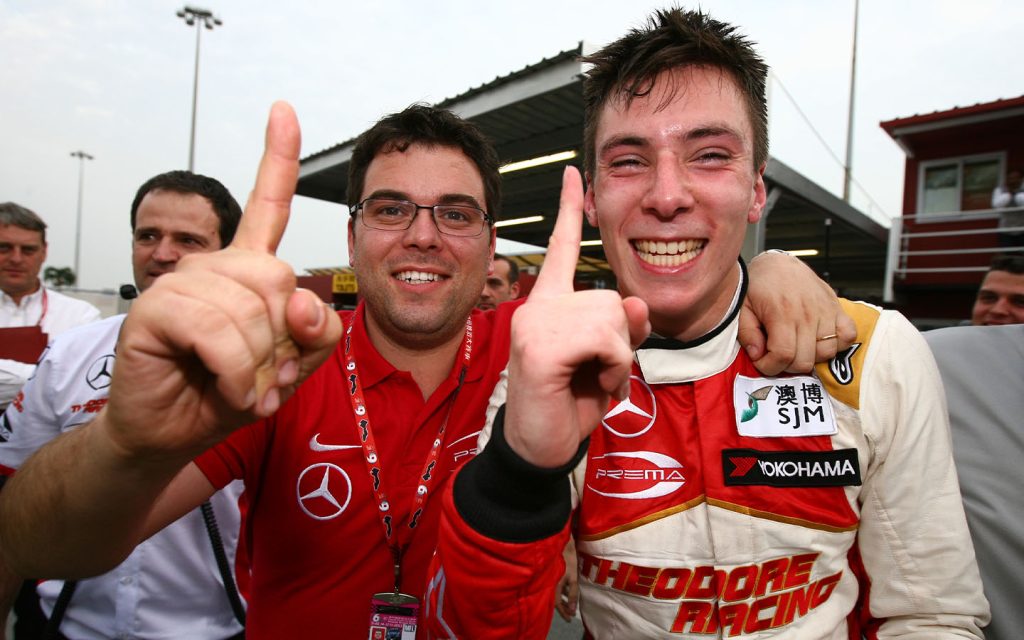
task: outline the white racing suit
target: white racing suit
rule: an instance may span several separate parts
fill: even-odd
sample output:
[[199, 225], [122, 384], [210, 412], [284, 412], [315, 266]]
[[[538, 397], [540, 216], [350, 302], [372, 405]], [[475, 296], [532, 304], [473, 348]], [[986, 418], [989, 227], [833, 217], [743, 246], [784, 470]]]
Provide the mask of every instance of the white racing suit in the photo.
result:
[[[589, 638], [748, 638], [809, 639], [979, 637], [989, 616], [957, 486], [944, 397], [932, 355], [918, 332], [898, 313], [843, 301], [859, 330], [855, 345], [808, 376], [763, 377], [738, 345], [735, 313], [707, 337], [687, 344], [655, 338], [636, 353], [629, 399], [612, 405], [570, 478], [583, 617]], [[492, 440], [476, 460], [466, 465], [448, 496], [428, 602], [433, 636], [471, 638], [544, 638], [550, 621], [571, 503], [563, 473], [535, 468], [516, 456], [504, 441], [499, 410]], [[504, 402], [501, 385], [493, 402]]]

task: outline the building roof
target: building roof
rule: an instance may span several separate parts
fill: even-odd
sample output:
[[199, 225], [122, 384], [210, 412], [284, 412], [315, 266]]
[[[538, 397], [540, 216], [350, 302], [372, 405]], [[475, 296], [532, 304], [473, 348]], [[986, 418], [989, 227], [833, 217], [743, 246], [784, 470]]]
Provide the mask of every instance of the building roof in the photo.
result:
[[881, 122], [880, 126], [894, 139], [911, 134], [960, 126], [1024, 114], [1024, 96], [1014, 98], [1001, 99], [990, 102], [977, 104], [899, 118]]

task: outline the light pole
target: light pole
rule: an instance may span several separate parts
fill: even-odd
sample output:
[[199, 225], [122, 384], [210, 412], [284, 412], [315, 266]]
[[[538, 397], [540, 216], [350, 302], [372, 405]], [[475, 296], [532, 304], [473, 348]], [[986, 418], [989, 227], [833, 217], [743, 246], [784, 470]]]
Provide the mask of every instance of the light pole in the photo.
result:
[[94, 160], [93, 156], [83, 151], [79, 150], [69, 153], [73, 157], [78, 158], [79, 162], [79, 172], [78, 193], [76, 223], [76, 234], [74, 260], [74, 271], [76, 282], [81, 283], [80, 264], [81, 227], [84, 172], [84, 160]]
[[851, 60], [851, 69], [846, 150], [846, 155], [844, 173], [844, 184], [843, 199], [846, 203], [850, 203], [850, 193], [852, 177], [853, 145], [853, 137], [855, 94], [856, 65], [858, 30], [859, 0], [854, 0], [853, 50]]
[[196, 26], [196, 40], [193, 95], [191, 129], [189, 152], [188, 170], [193, 172], [194, 164], [194, 153], [198, 86], [200, 51], [200, 35], [203, 27], [209, 30], [213, 30], [215, 26], [219, 26], [223, 24], [221, 19], [215, 16], [209, 10], [186, 5], [183, 9], [178, 10], [176, 15], [184, 20], [187, 26]]

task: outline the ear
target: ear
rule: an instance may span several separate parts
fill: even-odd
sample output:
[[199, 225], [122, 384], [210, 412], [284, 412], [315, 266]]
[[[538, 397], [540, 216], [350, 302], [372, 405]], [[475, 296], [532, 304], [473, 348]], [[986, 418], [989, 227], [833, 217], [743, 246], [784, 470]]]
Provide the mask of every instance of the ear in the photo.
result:
[[511, 299], [518, 299], [520, 291], [520, 287], [518, 282], [512, 283], [510, 287]]
[[766, 201], [766, 188], [764, 183], [763, 174], [766, 167], [766, 163], [761, 165], [755, 177], [755, 181], [753, 187], [753, 197], [748, 215], [748, 223], [752, 224], [756, 223], [761, 219]]
[[588, 222], [592, 227], [599, 228], [595, 201], [594, 184], [591, 176], [588, 171], [585, 175], [586, 183], [584, 202], [584, 213]]
[[349, 265], [351, 266], [355, 266], [355, 232], [354, 228], [355, 222], [355, 217], [350, 217], [349, 219], [347, 233], [347, 242]]
[[493, 270], [493, 266], [494, 256], [496, 249], [496, 227], [492, 226], [490, 231], [489, 252], [489, 262], [488, 273], [491, 273]]

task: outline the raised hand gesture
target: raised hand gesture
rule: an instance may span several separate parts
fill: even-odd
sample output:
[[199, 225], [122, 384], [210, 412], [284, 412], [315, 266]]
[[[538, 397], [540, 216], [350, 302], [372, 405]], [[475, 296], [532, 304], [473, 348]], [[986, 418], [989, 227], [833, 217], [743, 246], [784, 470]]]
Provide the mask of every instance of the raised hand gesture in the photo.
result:
[[516, 313], [513, 319], [505, 425], [505, 437], [512, 448], [527, 461], [542, 467], [557, 467], [568, 462], [578, 449], [579, 444], [600, 422], [612, 395], [623, 399], [628, 393], [633, 347], [644, 339], [650, 331], [646, 304], [637, 298], [621, 298], [617, 292], [609, 290], [573, 291], [573, 279], [578, 258], [583, 214], [583, 187], [579, 172], [573, 167], [567, 167], [564, 173], [559, 213], [542, 269], [527, 301]]
[[297, 289], [292, 268], [274, 256], [287, 224], [299, 168], [300, 131], [294, 112], [287, 103], [276, 103], [271, 111], [257, 179], [233, 242], [222, 251], [183, 257], [174, 273], [163, 276], [135, 302], [120, 336], [106, 422], [112, 440], [128, 454], [194, 455], [255, 418], [270, 415], [328, 355], [340, 337], [340, 319], [310, 292]]

